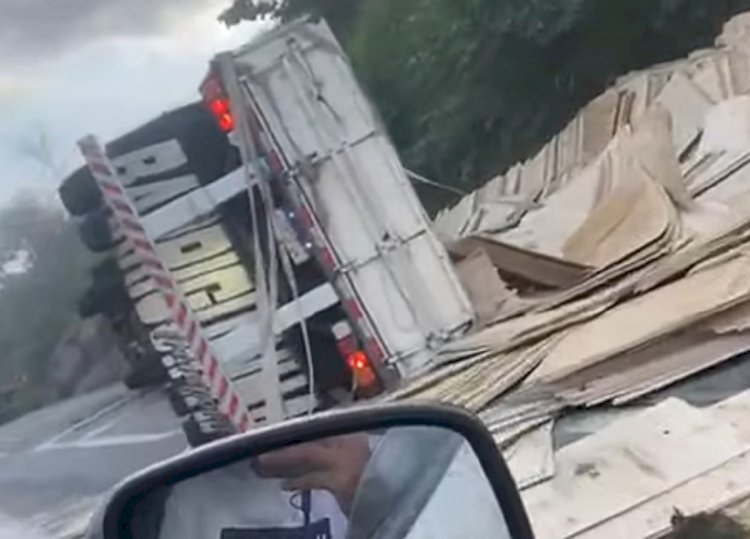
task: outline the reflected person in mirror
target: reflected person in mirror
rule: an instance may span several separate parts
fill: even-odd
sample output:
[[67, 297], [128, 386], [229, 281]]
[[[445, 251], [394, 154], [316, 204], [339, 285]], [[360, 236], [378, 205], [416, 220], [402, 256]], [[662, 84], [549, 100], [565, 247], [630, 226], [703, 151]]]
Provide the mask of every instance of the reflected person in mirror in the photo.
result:
[[404, 427], [376, 433], [359, 433], [291, 446], [245, 461], [190, 479], [148, 498], [133, 523], [132, 539], [404, 539], [423, 539], [435, 537], [510, 538], [509, 532], [490, 486], [471, 447], [457, 433], [434, 427]]

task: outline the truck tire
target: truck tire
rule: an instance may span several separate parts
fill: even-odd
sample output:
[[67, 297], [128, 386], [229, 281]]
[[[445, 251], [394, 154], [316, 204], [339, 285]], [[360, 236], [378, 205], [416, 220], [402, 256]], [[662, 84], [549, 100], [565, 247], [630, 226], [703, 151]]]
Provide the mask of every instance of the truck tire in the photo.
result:
[[102, 208], [86, 215], [79, 224], [79, 234], [84, 245], [90, 250], [96, 253], [103, 253], [109, 251], [116, 245], [117, 241], [114, 237], [108, 221], [109, 217], [108, 211], [104, 208]]
[[178, 418], [186, 417], [191, 411], [184, 399], [182, 395], [175, 391], [168, 391], [167, 394], [170, 405], [173, 411]]
[[182, 391], [170, 391], [168, 397], [173, 410], [178, 417], [183, 417], [192, 413], [209, 411], [215, 409], [216, 405], [215, 401], [210, 396]]
[[141, 365], [132, 368], [130, 373], [124, 378], [123, 383], [128, 389], [135, 390], [151, 387], [157, 387], [162, 385], [167, 381], [166, 370], [159, 364], [153, 365]]
[[61, 201], [66, 209], [71, 215], [79, 217], [91, 212], [102, 204], [102, 198], [101, 193], [92, 175], [86, 167], [82, 167], [75, 172], [64, 181], [59, 189], [59, 194]]
[[111, 319], [117, 316], [126, 314], [131, 305], [131, 300], [125, 288], [117, 283], [111, 284], [94, 281], [90, 287], [84, 292], [78, 302], [78, 313], [83, 318], [87, 318], [95, 316], [99, 314], [103, 314]]

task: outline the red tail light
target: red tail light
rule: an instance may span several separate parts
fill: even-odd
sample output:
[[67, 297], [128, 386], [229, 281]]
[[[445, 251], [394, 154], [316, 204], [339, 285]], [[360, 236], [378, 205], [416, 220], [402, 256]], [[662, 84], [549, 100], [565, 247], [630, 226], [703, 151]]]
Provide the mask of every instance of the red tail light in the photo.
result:
[[347, 365], [351, 371], [355, 382], [357, 395], [361, 397], [370, 397], [374, 396], [382, 390], [381, 383], [376, 372], [373, 367], [369, 357], [365, 352], [358, 348], [358, 343], [348, 322], [343, 321], [336, 324], [331, 328], [336, 339], [338, 351], [345, 360]]
[[235, 128], [234, 119], [232, 115], [229, 100], [225, 98], [221, 99], [212, 100], [208, 105], [211, 111], [214, 115], [222, 131], [226, 133], [230, 132]]
[[220, 128], [223, 132], [228, 133], [234, 130], [235, 124], [231, 111], [230, 102], [220, 80], [212, 74], [209, 75], [201, 86], [200, 91], [207, 106], [215, 118]]
[[347, 356], [347, 362], [353, 373], [357, 382], [357, 386], [363, 389], [370, 388], [377, 384], [377, 377], [366, 354], [362, 351], [355, 351]]

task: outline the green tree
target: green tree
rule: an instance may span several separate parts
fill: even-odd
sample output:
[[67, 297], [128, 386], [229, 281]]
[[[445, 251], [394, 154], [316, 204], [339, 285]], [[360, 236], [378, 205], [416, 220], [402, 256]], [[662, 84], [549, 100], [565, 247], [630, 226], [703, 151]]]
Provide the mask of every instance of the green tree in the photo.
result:
[[76, 227], [53, 202], [27, 193], [19, 195], [0, 210], [0, 259], [2, 266], [0, 282], [0, 378], [6, 383], [24, 377], [27, 381], [20, 393], [21, 407], [26, 410], [48, 403], [56, 394], [48, 381], [50, 356], [60, 338], [77, 315], [77, 301], [88, 281], [88, 269], [92, 263], [91, 256], [79, 241]]
[[243, 20], [255, 20], [271, 17], [276, 18], [285, 22], [304, 15], [324, 16], [328, 22], [340, 38], [344, 38], [348, 33], [357, 17], [360, 9], [367, 0], [234, 0], [231, 6], [220, 15], [220, 20], [231, 27]]

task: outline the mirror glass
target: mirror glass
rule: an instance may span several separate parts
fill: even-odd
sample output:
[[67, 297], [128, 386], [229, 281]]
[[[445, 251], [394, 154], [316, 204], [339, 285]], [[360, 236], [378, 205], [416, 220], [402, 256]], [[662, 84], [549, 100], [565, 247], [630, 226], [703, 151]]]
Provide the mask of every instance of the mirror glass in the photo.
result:
[[252, 456], [150, 493], [135, 506], [126, 525], [133, 539], [233, 539], [484, 538], [510, 538], [500, 505], [470, 444], [457, 433], [443, 428], [419, 426], [356, 433], [294, 445], [263, 454]]

